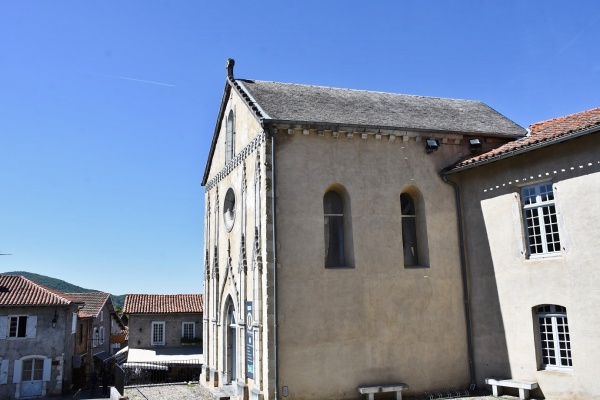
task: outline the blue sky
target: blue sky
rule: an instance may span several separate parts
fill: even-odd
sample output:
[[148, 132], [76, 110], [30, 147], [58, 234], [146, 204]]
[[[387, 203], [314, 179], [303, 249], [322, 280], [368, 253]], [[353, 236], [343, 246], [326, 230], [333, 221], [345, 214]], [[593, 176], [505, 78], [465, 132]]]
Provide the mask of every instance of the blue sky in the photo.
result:
[[524, 127], [534, 122], [600, 106], [600, 2], [588, 1], [292, 1], [63, 1], [30, 1], [4, 1], [0, 8], [0, 252], [13, 254], [0, 257], [0, 272], [22, 270], [53, 276], [81, 286], [114, 293], [198, 293], [202, 291], [204, 189], [200, 186], [224, 85], [226, 58], [236, 58], [236, 77], [483, 101]]

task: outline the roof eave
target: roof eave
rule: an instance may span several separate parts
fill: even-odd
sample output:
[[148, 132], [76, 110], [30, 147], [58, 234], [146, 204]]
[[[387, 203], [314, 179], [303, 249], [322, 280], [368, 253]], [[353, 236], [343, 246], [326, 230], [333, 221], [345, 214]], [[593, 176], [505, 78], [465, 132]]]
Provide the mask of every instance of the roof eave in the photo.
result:
[[504, 153], [500, 155], [483, 160], [457, 168], [441, 172], [441, 175], [449, 175], [455, 173], [460, 172], [483, 165], [487, 164], [538, 149], [586, 135], [600, 130], [600, 125], [595, 126], [578, 131], [570, 133], [554, 138], [518, 149]]
[[419, 128], [392, 126], [380, 125], [358, 124], [320, 121], [310, 121], [278, 119], [266, 119], [265, 117], [264, 121], [273, 124], [292, 124], [311, 125], [334, 126], [352, 127], [376, 130], [390, 130], [403, 131], [424, 132], [428, 132], [442, 134], [458, 134], [470, 136], [480, 136], [501, 138], [508, 139], [515, 139], [520, 135], [515, 133], [515, 134], [492, 132], [472, 132], [458, 131], [442, 130]]

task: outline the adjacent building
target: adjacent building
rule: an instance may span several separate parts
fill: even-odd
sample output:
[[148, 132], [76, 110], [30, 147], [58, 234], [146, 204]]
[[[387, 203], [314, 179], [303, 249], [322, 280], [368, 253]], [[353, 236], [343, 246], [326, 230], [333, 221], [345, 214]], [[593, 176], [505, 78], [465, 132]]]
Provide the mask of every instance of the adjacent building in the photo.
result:
[[84, 304], [78, 311], [78, 319], [75, 346], [74, 367], [74, 385], [83, 386], [92, 372], [102, 370], [105, 362], [114, 354], [110, 336], [120, 334], [124, 328], [124, 326], [114, 308], [110, 294], [102, 292], [89, 292], [87, 293], [68, 293], [69, 296]]
[[600, 223], [600, 108], [536, 123], [530, 126], [527, 136], [462, 161], [446, 169], [445, 176], [459, 184], [464, 221], [467, 257], [470, 268], [470, 286], [473, 329], [474, 361], [477, 383], [481, 385], [486, 377], [505, 377], [538, 382], [540, 389], [535, 395], [551, 398], [585, 399], [600, 398], [600, 389], [597, 385], [600, 329], [600, 315], [594, 307], [600, 300]]
[[0, 275], [0, 398], [33, 398], [59, 394], [70, 388], [72, 376], [72, 360], [74, 352], [77, 323], [78, 308], [83, 305], [79, 300], [36, 283], [22, 276], [8, 275]]
[[231, 59], [202, 184], [205, 188], [205, 257], [204, 362], [202, 383], [225, 390], [237, 399], [333, 399], [358, 398], [358, 385], [407, 383], [410, 393], [449, 387], [466, 387], [475, 382], [468, 304], [465, 299], [466, 265], [461, 257], [455, 188], [440, 177], [440, 170], [479, 151], [492, 150], [527, 134], [524, 129], [481, 102], [271, 82], [235, 78]]
[[122, 311], [128, 317], [128, 336], [129, 346], [127, 363], [162, 363], [166, 364], [184, 362], [189, 365], [194, 364], [199, 369], [203, 361], [202, 344], [203, 294], [195, 294], [158, 295], [153, 294], [127, 294]]

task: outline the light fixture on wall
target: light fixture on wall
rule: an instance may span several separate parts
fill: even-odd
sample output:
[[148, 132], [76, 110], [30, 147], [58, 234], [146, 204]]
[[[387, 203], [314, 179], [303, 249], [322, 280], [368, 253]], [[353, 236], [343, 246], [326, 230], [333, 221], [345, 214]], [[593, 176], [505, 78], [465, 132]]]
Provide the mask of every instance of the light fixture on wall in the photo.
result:
[[141, 345], [141, 340], [137, 339], [139, 340], [137, 342], [138, 346]]
[[474, 152], [482, 148], [482, 141], [479, 139], [470, 139], [469, 141], [470, 149], [473, 153]]
[[56, 311], [55, 310], [53, 318], [51, 322], [52, 324], [52, 328], [55, 328], [56, 327], [58, 315]]
[[426, 153], [428, 154], [434, 151], [437, 151], [440, 145], [440, 144], [439, 140], [430, 138], [426, 140]]
[[139, 329], [140, 332], [143, 332], [141, 331], [143, 330], [141, 326]]

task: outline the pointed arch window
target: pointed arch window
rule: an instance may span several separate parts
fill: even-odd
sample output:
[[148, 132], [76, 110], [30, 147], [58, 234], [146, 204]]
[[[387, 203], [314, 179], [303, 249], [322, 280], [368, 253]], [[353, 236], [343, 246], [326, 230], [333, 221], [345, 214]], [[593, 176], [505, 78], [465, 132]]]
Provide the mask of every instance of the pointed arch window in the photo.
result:
[[402, 193], [400, 196], [402, 219], [402, 236], [404, 259], [404, 266], [419, 266], [419, 258], [418, 243], [416, 213], [415, 204], [413, 199], [408, 193]]
[[340, 267], [345, 266], [345, 248], [344, 225], [344, 209], [342, 197], [336, 191], [328, 191], [325, 195], [323, 200], [324, 212], [325, 256], [325, 267]]
[[235, 135], [235, 121], [234, 111], [230, 109], [226, 122], [226, 155], [225, 160], [226, 164], [230, 162], [233, 158], [234, 153]]

